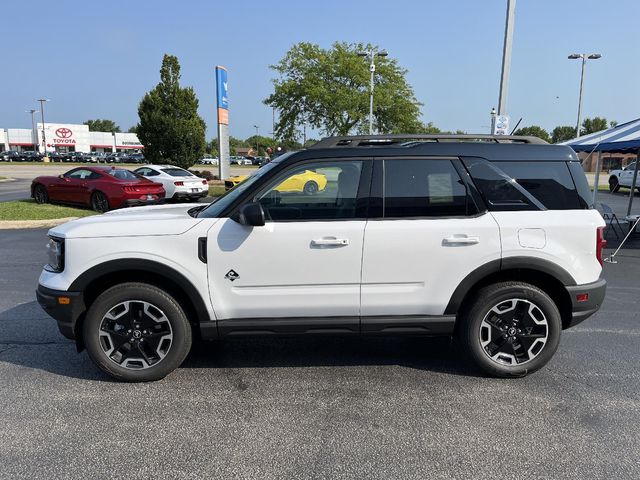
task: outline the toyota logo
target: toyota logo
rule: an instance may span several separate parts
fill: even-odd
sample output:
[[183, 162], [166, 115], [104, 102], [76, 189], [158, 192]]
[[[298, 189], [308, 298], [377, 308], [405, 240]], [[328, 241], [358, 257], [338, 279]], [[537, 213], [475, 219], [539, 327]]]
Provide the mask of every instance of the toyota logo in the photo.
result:
[[55, 132], [56, 136], [57, 136], [64, 139], [69, 138], [72, 136], [72, 130], [69, 130], [71, 129], [64, 127], [60, 127], [62, 128], [58, 128]]

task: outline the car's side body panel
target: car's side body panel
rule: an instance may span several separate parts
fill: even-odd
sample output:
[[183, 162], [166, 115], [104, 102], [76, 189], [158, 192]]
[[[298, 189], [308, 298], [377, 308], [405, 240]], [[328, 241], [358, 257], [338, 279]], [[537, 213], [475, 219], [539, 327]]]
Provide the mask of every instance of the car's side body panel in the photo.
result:
[[454, 291], [469, 273], [485, 264], [500, 259], [500, 239], [498, 227], [493, 217], [487, 213], [469, 218], [384, 219], [369, 221], [366, 227], [362, 276], [362, 315], [442, 315]]
[[[495, 218], [500, 229], [503, 262], [512, 257], [527, 257], [551, 262], [570, 274], [576, 285], [594, 282], [599, 278], [601, 266], [596, 258], [596, 228], [606, 225], [597, 210], [547, 210], [541, 211], [494, 212], [490, 214]], [[531, 267], [536, 268], [533, 260]]]

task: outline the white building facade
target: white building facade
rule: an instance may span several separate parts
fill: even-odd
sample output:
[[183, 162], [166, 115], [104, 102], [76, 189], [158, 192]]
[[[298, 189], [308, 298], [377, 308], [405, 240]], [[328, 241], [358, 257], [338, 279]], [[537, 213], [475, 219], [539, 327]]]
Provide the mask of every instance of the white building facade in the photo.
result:
[[90, 132], [87, 125], [71, 124], [45, 123], [43, 128], [43, 123], [37, 123], [36, 127], [37, 133], [34, 134], [33, 129], [0, 129], [0, 151], [15, 150], [21, 151], [30, 150], [53, 152], [119, 152], [140, 153], [144, 148], [135, 133]]

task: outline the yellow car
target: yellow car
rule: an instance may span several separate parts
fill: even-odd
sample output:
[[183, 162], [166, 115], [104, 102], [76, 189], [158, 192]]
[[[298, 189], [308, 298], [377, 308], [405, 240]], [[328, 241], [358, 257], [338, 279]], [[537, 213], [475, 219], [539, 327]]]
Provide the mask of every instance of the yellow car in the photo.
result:
[[[281, 183], [274, 189], [280, 192], [302, 192], [308, 195], [312, 195], [320, 191], [324, 190], [327, 184], [327, 180], [326, 176], [307, 169], [302, 173], [291, 176]], [[248, 175], [239, 175], [229, 177], [225, 182], [225, 190], [229, 190], [248, 178]]]

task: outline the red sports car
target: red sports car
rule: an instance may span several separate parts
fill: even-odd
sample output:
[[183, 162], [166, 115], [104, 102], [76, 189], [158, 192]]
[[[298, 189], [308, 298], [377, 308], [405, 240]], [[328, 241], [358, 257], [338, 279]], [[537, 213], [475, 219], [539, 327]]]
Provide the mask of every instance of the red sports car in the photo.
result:
[[107, 166], [103, 167], [81, 167], [73, 169], [59, 176], [41, 176], [34, 179], [31, 186], [31, 196], [39, 203], [55, 202], [76, 204], [88, 206], [99, 212], [105, 212], [111, 209], [129, 206], [154, 204], [164, 199], [165, 191], [162, 184], [153, 182], [126, 169]]

